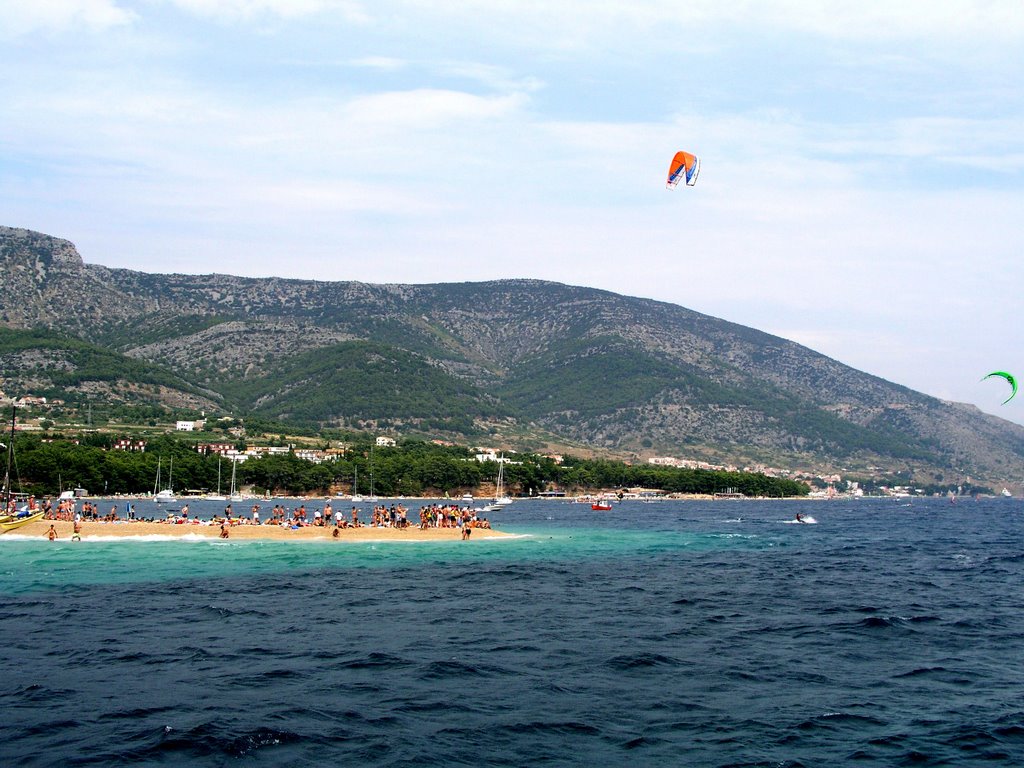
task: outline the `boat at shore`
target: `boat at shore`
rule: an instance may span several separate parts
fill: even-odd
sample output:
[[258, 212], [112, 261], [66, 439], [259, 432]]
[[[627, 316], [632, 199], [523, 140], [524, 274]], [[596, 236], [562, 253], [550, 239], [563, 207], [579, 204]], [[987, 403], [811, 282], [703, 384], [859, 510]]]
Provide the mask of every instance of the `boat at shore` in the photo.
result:
[[153, 500], [157, 503], [173, 503], [178, 502], [172, 488], [173, 457], [172, 456], [168, 478], [168, 486], [164, 489], [159, 489], [161, 474], [161, 465], [162, 459], [158, 457], [158, 469], [157, 469]]
[[714, 492], [713, 497], [714, 500], [741, 500], [746, 498], [745, 494], [741, 493], [730, 487], [723, 491]]
[[44, 512], [40, 510], [33, 511], [25, 508], [0, 517], [0, 531], [5, 532], [15, 530], [38, 520], [42, 519]]
[[228, 498], [221, 494], [221, 467], [222, 461], [220, 456], [218, 456], [218, 471], [217, 490], [216, 494], [208, 494], [203, 497], [204, 500], [211, 501], [226, 501]]
[[506, 495], [504, 488], [504, 462], [503, 455], [499, 457], [499, 465], [496, 483], [496, 487], [494, 500], [483, 507], [480, 511], [487, 512], [492, 512], [501, 511], [513, 503], [513, 499]]
[[237, 461], [232, 458], [232, 466], [231, 485], [228, 498], [229, 502], [236, 502], [243, 501], [244, 497], [237, 491], [236, 484], [236, 477]]
[[351, 495], [345, 495], [339, 490], [335, 498], [344, 499], [356, 503], [361, 503], [364, 501], [364, 497], [358, 492], [358, 466], [354, 470], [354, 480]]
[[[12, 481], [11, 472], [13, 457], [16, 420], [16, 409], [12, 406], [11, 428], [7, 446], [6, 470], [3, 485], [3, 505], [0, 509], [0, 532], [5, 532], [17, 529], [42, 518], [44, 513], [42, 509], [36, 510], [30, 502], [19, 507], [11, 488]], [[30, 497], [29, 502], [33, 501]]]

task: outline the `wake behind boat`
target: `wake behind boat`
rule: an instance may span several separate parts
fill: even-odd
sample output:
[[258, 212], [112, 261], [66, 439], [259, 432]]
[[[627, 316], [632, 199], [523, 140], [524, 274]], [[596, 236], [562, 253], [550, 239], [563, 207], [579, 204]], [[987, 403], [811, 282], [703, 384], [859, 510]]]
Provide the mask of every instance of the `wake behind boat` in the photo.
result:
[[795, 519], [782, 521], [785, 524], [817, 524], [818, 521], [813, 517], [808, 515], [802, 515], [798, 514]]

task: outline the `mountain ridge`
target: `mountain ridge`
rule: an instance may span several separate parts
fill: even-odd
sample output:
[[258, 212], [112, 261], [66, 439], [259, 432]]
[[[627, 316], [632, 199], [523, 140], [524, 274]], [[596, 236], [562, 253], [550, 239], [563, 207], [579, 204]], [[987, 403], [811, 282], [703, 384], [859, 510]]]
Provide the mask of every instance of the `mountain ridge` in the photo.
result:
[[672, 304], [590, 288], [530, 279], [416, 285], [150, 273], [87, 264], [70, 241], [23, 229], [0, 227], [0, 263], [4, 269], [0, 324], [13, 329], [47, 328], [172, 372], [193, 392], [208, 393], [208, 405], [322, 426], [372, 426], [397, 430], [431, 429], [459, 434], [537, 429], [572, 442], [624, 455], [683, 454], [751, 461], [815, 461], [834, 466], [882, 464], [920, 473], [981, 476], [1007, 482], [1018, 480], [1024, 457], [1024, 429], [965, 404], [946, 402], [860, 371], [788, 340]]

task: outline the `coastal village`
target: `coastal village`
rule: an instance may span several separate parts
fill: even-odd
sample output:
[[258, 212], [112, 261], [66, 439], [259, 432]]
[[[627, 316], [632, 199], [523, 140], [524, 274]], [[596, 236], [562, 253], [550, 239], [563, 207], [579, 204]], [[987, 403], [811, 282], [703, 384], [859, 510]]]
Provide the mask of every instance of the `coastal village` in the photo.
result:
[[[643, 460], [653, 466], [712, 471], [754, 473], [773, 478], [783, 478], [806, 484], [810, 489], [809, 498], [861, 497], [866, 494], [857, 480], [845, 480], [838, 472], [816, 472], [812, 470], [785, 468], [760, 464], [747, 465], [717, 464], [702, 460], [675, 456], [650, 456]], [[237, 464], [267, 456], [288, 455], [313, 464], [335, 461], [346, 456], [352, 445], [336, 440], [328, 447], [312, 447], [295, 441], [282, 445], [272, 445], [247, 442], [244, 426], [229, 426], [225, 432], [233, 441], [196, 441], [193, 448], [202, 455], [214, 455]], [[42, 432], [45, 428], [47, 410], [65, 405], [62, 401], [34, 395], [26, 395], [16, 398], [7, 397], [0, 389], [0, 407], [33, 410], [33, 416], [19, 421], [16, 430], [27, 432]], [[179, 419], [165, 428], [166, 432], [203, 435], [209, 425], [222, 421], [234, 423], [235, 419], [226, 416], [213, 419]], [[516, 451], [492, 446], [476, 446], [471, 450], [477, 462], [514, 463]], [[923, 490], [912, 485], [879, 485], [872, 494], [901, 498], [924, 495]], [[622, 498], [654, 499], [662, 495], [659, 489], [635, 488], [608, 488], [604, 493]], [[112, 451], [146, 452], [146, 438], [122, 437], [113, 442]], [[396, 436], [376, 435], [373, 443], [379, 448], [394, 448], [398, 442]], [[562, 464], [563, 454], [543, 454], [557, 464]], [[430, 441], [438, 445], [453, 445], [450, 441], [437, 439]], [[555, 490], [547, 495], [566, 495], [561, 491]], [[187, 494], [200, 495], [203, 490], [192, 490]]]

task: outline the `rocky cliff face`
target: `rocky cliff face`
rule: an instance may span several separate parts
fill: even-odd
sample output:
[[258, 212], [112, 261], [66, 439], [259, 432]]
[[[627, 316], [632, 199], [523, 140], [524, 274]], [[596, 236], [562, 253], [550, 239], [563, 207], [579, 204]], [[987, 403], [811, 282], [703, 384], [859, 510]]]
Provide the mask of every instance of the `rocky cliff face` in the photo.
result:
[[[1017, 477], [1024, 455], [1024, 429], [964, 405], [946, 403], [858, 371], [791, 342], [677, 306], [580, 287], [526, 280], [434, 285], [378, 285], [206, 275], [157, 275], [85, 264], [70, 242], [25, 230], [0, 228], [0, 267], [3, 271], [0, 322], [9, 328], [46, 328], [61, 331], [168, 369], [239, 408], [257, 408], [274, 417], [296, 416], [324, 424], [425, 424], [446, 405], [437, 398], [457, 392], [468, 419], [511, 419], [520, 425], [533, 423], [567, 439], [624, 452], [696, 453], [750, 460], [781, 456], [811, 456], [842, 463], [854, 460], [908, 462], [980, 475]], [[362, 378], [372, 361], [388, 359], [395, 381]], [[375, 396], [398, 381], [404, 388], [391, 399]], [[317, 369], [317, 376], [302, 376], [303, 369]], [[389, 401], [402, 415], [388, 414]]]

